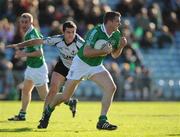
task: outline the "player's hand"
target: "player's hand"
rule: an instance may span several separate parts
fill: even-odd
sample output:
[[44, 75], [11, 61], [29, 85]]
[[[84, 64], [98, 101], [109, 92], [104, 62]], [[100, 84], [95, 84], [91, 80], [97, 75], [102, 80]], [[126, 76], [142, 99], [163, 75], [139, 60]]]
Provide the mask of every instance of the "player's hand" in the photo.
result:
[[112, 48], [113, 49], [111, 44], [109, 43], [107, 43], [105, 47], [102, 49], [107, 53], [105, 54], [110, 54], [112, 52]]
[[15, 58], [26, 57], [26, 52], [19, 50], [18, 49], [15, 53]]
[[13, 44], [5, 46], [5, 48], [17, 48], [17, 44]]
[[122, 37], [120, 43], [120, 47], [124, 48], [127, 44], [127, 40], [126, 37]]

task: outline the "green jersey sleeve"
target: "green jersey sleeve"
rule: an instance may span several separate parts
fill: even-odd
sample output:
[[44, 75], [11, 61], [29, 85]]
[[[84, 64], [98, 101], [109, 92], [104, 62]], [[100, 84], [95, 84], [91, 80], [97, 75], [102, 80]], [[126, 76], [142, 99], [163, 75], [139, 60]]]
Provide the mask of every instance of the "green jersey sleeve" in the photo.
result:
[[86, 45], [94, 47], [96, 40], [97, 42], [98, 37], [98, 33], [97, 29], [92, 29], [87, 35], [85, 41], [86, 41], [85, 44]]

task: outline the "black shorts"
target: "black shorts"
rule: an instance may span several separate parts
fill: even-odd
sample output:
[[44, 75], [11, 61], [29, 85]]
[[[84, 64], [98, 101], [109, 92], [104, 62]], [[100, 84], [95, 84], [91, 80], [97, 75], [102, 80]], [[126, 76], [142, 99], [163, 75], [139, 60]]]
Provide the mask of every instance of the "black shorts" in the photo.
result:
[[61, 60], [59, 60], [56, 65], [53, 71], [54, 71], [64, 76], [65, 78], [67, 75], [69, 70], [70, 69], [66, 67]]

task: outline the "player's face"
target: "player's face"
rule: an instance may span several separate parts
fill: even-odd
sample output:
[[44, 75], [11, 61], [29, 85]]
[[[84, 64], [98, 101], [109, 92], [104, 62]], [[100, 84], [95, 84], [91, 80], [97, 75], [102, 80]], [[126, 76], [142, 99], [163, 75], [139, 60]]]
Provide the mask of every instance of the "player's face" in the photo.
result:
[[76, 30], [75, 28], [66, 28], [64, 32], [64, 37], [67, 44], [71, 43], [74, 39], [75, 38]]
[[114, 31], [118, 30], [118, 29], [121, 24], [121, 18], [117, 16], [116, 16], [112, 22], [112, 26]]
[[31, 25], [30, 19], [28, 18], [21, 17], [20, 20], [20, 24], [21, 28], [25, 34], [26, 31], [27, 33], [27, 31]]

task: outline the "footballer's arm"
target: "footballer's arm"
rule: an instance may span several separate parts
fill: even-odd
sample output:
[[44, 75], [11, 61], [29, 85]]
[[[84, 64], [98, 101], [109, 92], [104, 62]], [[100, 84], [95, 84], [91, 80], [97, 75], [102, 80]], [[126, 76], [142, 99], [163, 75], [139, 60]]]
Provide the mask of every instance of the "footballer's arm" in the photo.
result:
[[126, 38], [124, 37], [122, 37], [119, 47], [119, 48], [116, 49], [111, 52], [111, 56], [114, 58], [116, 58], [120, 56], [124, 47], [126, 46], [127, 42]]
[[16, 59], [17, 58], [26, 57], [39, 57], [43, 55], [43, 54], [42, 50], [40, 50], [28, 53], [24, 51], [18, 50], [17, 50], [15, 54]]
[[43, 44], [43, 39], [32, 39], [30, 40], [29, 40], [16, 44], [7, 45], [6, 48], [22, 48], [32, 46], [37, 46], [35, 45], [40, 46], [38, 45]]
[[90, 46], [86, 45], [88, 46], [84, 46], [83, 52], [84, 56], [88, 57], [92, 57], [105, 56], [111, 52], [112, 51], [112, 47], [106, 46], [102, 49], [95, 49]]
[[106, 55], [107, 54], [106, 51], [98, 49], [95, 49], [90, 46], [86, 45], [88, 46], [84, 46], [83, 52], [84, 56], [89, 57], [97, 57], [102, 55]]

